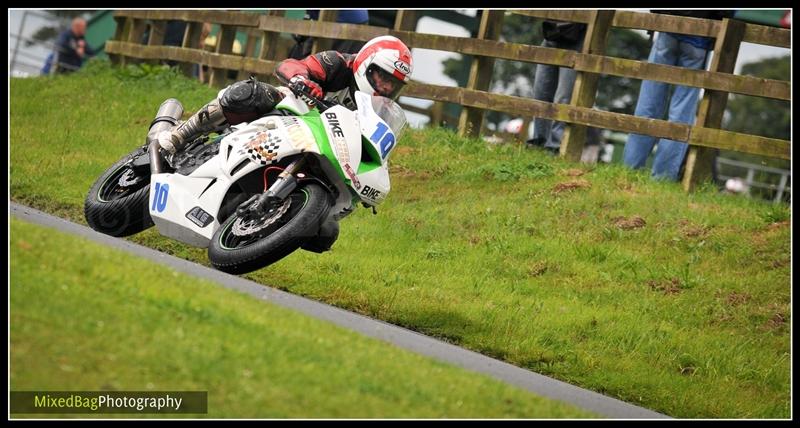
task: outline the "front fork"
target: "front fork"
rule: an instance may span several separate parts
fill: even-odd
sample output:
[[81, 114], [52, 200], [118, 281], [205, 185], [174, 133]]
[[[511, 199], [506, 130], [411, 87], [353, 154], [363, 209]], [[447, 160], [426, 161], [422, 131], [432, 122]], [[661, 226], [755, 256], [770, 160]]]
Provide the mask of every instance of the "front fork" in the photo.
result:
[[290, 195], [297, 188], [297, 180], [295, 176], [306, 164], [306, 157], [303, 156], [298, 159], [290, 163], [279, 175], [276, 181], [271, 185], [267, 191], [259, 195], [255, 195], [244, 202], [237, 207], [237, 215], [242, 216], [249, 213], [259, 217], [264, 215]]

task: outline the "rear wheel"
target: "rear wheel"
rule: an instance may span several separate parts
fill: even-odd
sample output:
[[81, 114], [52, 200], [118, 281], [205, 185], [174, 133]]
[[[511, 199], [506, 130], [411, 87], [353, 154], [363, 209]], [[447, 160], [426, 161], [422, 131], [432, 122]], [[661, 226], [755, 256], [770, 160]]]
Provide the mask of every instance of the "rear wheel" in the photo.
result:
[[331, 205], [329, 194], [323, 187], [315, 183], [309, 183], [298, 188], [281, 203], [259, 218], [249, 213], [243, 216], [233, 213], [220, 227], [212, 237], [208, 251], [209, 260], [214, 267], [225, 272], [238, 274], [250, 272], [267, 266], [281, 259], [296, 250], [308, 240], [316, 236], [321, 224]]
[[[150, 176], [149, 166], [149, 155], [146, 149], [140, 148], [121, 159], [104, 172], [95, 182], [91, 188], [85, 200], [84, 209], [85, 218], [90, 227], [99, 232], [113, 236], [119, 237], [131, 235], [142, 231], [154, 225], [148, 209]], [[140, 156], [148, 157], [145, 161]]]

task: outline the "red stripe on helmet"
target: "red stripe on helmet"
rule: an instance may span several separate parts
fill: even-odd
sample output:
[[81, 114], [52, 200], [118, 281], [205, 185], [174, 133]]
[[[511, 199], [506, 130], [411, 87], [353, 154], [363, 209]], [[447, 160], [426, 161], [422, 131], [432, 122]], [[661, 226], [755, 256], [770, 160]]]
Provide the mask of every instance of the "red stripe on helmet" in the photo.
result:
[[409, 64], [410, 54], [407, 47], [401, 40], [394, 38], [390, 39], [380, 40], [373, 43], [365, 45], [357, 55], [353, 65], [353, 70], [356, 71], [365, 60], [378, 51], [386, 49], [397, 50], [399, 58]]

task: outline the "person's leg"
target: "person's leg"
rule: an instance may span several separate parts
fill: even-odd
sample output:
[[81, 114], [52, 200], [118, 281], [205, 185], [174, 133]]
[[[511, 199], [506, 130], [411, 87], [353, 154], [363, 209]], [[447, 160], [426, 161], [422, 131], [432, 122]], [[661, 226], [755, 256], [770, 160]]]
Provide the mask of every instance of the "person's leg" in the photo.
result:
[[220, 91], [218, 96], [204, 106], [184, 122], [170, 130], [162, 132], [157, 138], [161, 147], [172, 154], [174, 154], [182, 149], [186, 143], [205, 133], [219, 130], [226, 124], [233, 125], [254, 120], [272, 110], [282, 98], [280, 92], [271, 85], [251, 79], [237, 82]]
[[[652, 174], [655, 177], [669, 179], [675, 181], [679, 179], [681, 170], [688, 148], [688, 144], [676, 140], [661, 139], [654, 160]], [[694, 124], [697, 110], [700, 88], [685, 86], [676, 86], [675, 90], [670, 101], [669, 115], [668, 120], [673, 123]], [[694, 69], [704, 69], [708, 52], [704, 49], [696, 47], [686, 42], [680, 42], [678, 65], [684, 67]]]
[[[574, 69], [563, 67], [558, 67], [558, 84], [553, 102], [559, 104], [569, 104], [571, 100], [572, 92], [577, 75]], [[545, 143], [545, 148], [559, 149], [566, 124], [560, 121], [554, 121], [551, 128], [550, 134]]]
[[[665, 112], [669, 87], [667, 83], [646, 80], [642, 82], [634, 116], [655, 119], [662, 119]], [[656, 142], [656, 137], [632, 133], [628, 137], [623, 153], [623, 163], [629, 167], [636, 169], [643, 167]], [[649, 63], [676, 65], [678, 53], [678, 40], [668, 33], [659, 32], [648, 59]]]
[[[553, 102], [558, 81], [558, 67], [545, 64], [538, 64], [536, 65], [533, 89], [533, 98], [540, 101]], [[536, 117], [534, 120], [534, 130], [533, 139], [528, 142], [538, 146], [543, 146], [551, 132], [552, 122], [551, 120]], [[555, 47], [554, 43], [546, 40], [540, 45], [543, 47]]]
[[[553, 102], [559, 104], [569, 104], [571, 101], [572, 94], [577, 74], [574, 69], [565, 67], [558, 67], [558, 82]], [[550, 134], [545, 143], [545, 147], [555, 151], [559, 149], [566, 124], [564, 122], [554, 121], [550, 130]], [[569, 50], [580, 51], [583, 44], [582, 40], [574, 43], [564, 42], [555, 43], [557, 48]]]

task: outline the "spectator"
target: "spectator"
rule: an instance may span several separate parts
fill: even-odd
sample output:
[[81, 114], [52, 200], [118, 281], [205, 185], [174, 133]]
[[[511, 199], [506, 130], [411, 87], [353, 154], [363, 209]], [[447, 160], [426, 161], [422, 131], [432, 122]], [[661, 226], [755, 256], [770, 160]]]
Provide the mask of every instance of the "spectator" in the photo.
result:
[[[296, 43], [291, 49], [287, 58], [298, 59], [302, 59], [311, 54], [312, 47], [314, 39], [310, 37], [301, 35], [292, 35]], [[362, 24], [367, 24], [369, 19], [368, 11], [364, 9], [355, 9], [351, 10], [338, 10], [337, 23]], [[331, 48], [333, 50], [344, 53], [357, 53], [365, 43], [361, 41], [347, 40], [335, 40]], [[305, 19], [318, 20], [319, 16], [319, 10], [308, 10]]]
[[87, 44], [84, 38], [87, 24], [85, 18], [77, 17], [72, 20], [70, 29], [66, 30], [59, 35], [56, 44], [56, 73], [69, 73], [75, 71], [80, 68], [86, 58], [95, 55], [95, 51]]
[[[705, 37], [659, 32], [652, 47], [648, 62], [697, 69], [705, 69], [709, 51], [713, 48], [712, 39]], [[654, 157], [651, 176], [675, 181], [679, 180], [688, 145], [682, 142], [661, 138], [658, 142], [658, 148]], [[655, 119], [663, 119], [668, 100], [669, 84], [661, 82], [645, 80], [642, 84], [634, 116]], [[668, 121], [693, 125], [695, 120], [700, 89], [686, 86], [676, 86], [669, 102]], [[656, 137], [630, 133], [623, 154], [623, 164], [635, 169], [644, 167], [657, 139]], [[734, 15], [734, 11], [694, 10], [690, 11], [675, 11], [661, 10], [652, 12], [717, 20]]]
[[[561, 104], [568, 104], [571, 100], [572, 93], [576, 77], [576, 72], [573, 68], [560, 67], [544, 64], [537, 64], [534, 79], [533, 98], [537, 100]], [[573, 50], [578, 51], [582, 49], [584, 38], [587, 28], [586, 24], [567, 22], [546, 21], [542, 21], [542, 29], [544, 38], [541, 47]], [[542, 118], [535, 118], [533, 138], [527, 142], [529, 148], [536, 147], [544, 148], [554, 154], [558, 153], [560, 149], [560, 144], [564, 131], [565, 123]], [[589, 127], [587, 131], [587, 145], [599, 145], [600, 135], [600, 129]]]

